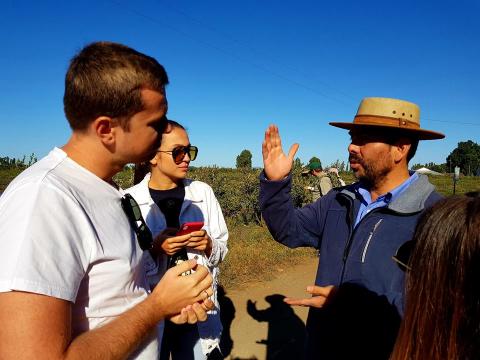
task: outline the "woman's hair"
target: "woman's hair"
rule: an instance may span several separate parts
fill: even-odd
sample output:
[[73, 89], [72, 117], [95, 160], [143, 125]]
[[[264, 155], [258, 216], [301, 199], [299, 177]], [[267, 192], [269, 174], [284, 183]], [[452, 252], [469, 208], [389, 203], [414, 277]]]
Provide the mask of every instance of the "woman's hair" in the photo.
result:
[[[148, 160], [147, 162], [139, 163], [135, 164], [133, 184], [135, 185], [142, 181], [145, 176], [151, 171], [151, 166]], [[167, 119], [167, 122], [166, 127], [162, 136], [163, 138], [163, 134], [167, 133], [167, 134], [171, 132], [174, 128], [178, 128], [186, 131], [185, 127], [183, 126], [179, 123], [173, 120]]]
[[414, 238], [416, 242], [406, 279], [406, 305], [405, 314], [391, 359], [395, 360], [446, 359], [480, 359], [480, 287], [478, 283], [480, 276], [480, 198], [478, 192], [460, 196], [455, 196], [442, 200], [424, 213], [417, 226]]

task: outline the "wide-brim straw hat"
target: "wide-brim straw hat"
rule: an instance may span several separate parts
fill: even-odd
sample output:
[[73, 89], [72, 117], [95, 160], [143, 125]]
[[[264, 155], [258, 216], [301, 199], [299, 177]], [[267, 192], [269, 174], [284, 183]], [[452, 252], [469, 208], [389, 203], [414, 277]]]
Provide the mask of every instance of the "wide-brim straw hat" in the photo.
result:
[[406, 101], [397, 99], [376, 97], [371, 97], [362, 99], [353, 122], [349, 123], [343, 122], [330, 122], [329, 124], [333, 126], [345, 129], [362, 128], [368, 129], [373, 127], [378, 128], [383, 128], [391, 130], [398, 130], [421, 140], [428, 140], [441, 139], [446, 136], [441, 133], [420, 128], [420, 109], [416, 104]]

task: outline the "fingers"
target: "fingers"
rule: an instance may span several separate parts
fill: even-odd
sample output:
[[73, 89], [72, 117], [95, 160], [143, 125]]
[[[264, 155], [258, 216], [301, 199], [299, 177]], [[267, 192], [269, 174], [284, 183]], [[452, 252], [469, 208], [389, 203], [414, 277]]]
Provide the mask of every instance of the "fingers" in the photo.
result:
[[[197, 263], [195, 259], [191, 259], [187, 261], [185, 261], [176, 266], [172, 267], [169, 271], [173, 271], [174, 272], [176, 276], [181, 276], [182, 273], [187, 272], [197, 267]], [[204, 278], [200, 276], [203, 272], [198, 277], [198, 270], [197, 272], [191, 276], [193, 276], [197, 275], [197, 277]], [[208, 270], [205, 269], [207, 273], [208, 274]]]
[[186, 307], [187, 317], [187, 322], [190, 324], [194, 324], [197, 322], [197, 318], [196, 314], [193, 309], [193, 306], [190, 305]]
[[201, 305], [205, 311], [208, 311], [213, 309], [215, 305], [213, 301], [211, 299], [207, 299], [201, 303]]
[[321, 296], [326, 297], [330, 296], [334, 288], [334, 286], [332, 285], [323, 287], [314, 285], [312, 285], [306, 287], [307, 292], [313, 295], [314, 296]]
[[275, 125], [270, 125], [270, 130], [269, 135], [271, 144], [273, 148], [280, 146], [281, 146], [281, 140], [279, 134], [278, 127]]
[[210, 302], [212, 306], [208, 305], [204, 307], [203, 304], [195, 303], [193, 305], [189, 305], [182, 309], [180, 313], [170, 318], [170, 321], [176, 324], [183, 324], [188, 322], [190, 324], [194, 324], [200, 321], [201, 322], [206, 321], [208, 317], [207, 311], [213, 309], [213, 302]]
[[[198, 302], [204, 301], [213, 295], [213, 290], [211, 286], [213, 281], [212, 282], [212, 278], [209, 274], [203, 278], [195, 285], [194, 290], [197, 294], [195, 301]], [[192, 275], [197, 275], [198, 271], [197, 272]]]
[[194, 313], [197, 320], [202, 322], [206, 320], [207, 320], [207, 310], [204, 308], [199, 303], [195, 303], [192, 305], [192, 309]]
[[265, 161], [268, 156], [268, 146], [266, 142], [264, 140], [262, 143], [262, 155], [264, 163]]
[[299, 148], [299, 144], [298, 143], [294, 143], [290, 148], [288, 155], [289, 160], [293, 162], [295, 154], [296, 154]]
[[269, 126], [265, 132], [265, 135], [264, 140], [262, 144], [262, 153], [264, 157], [264, 159], [267, 158], [272, 149], [278, 142], [278, 128], [274, 125], [269, 125]]
[[202, 238], [206, 236], [207, 234], [206, 230], [202, 229], [203, 230], [194, 231], [190, 233], [192, 239], [193, 238]]
[[309, 306], [307, 305], [306, 305], [305, 300], [307, 300], [308, 299], [304, 299], [288, 298], [284, 298], [283, 301], [288, 304], [290, 305], [299, 306]]
[[174, 323], [178, 325], [179, 324], [184, 324], [186, 323], [188, 319], [187, 312], [184, 308], [183, 310], [182, 308], [181, 313], [171, 317], [169, 320]]
[[316, 297], [302, 299], [284, 298], [284, 302], [290, 305], [299, 306], [321, 308], [325, 304], [326, 300], [326, 298], [321, 296], [314, 296]]
[[[210, 278], [211, 281], [211, 277], [208, 270], [205, 266], [198, 264], [193, 268], [195, 271], [196, 272], [192, 274], [191, 278], [192, 278], [194, 282], [199, 282], [204, 279], [206, 278]], [[200, 289], [200, 291], [202, 290], [204, 289]]]
[[169, 237], [163, 239], [161, 245], [162, 250], [168, 255], [172, 255], [179, 250], [184, 247], [188, 245], [191, 234], [187, 234], [185, 235]]
[[324, 306], [327, 301], [334, 291], [335, 287], [331, 285], [322, 287], [322, 286], [311, 285], [306, 288], [306, 291], [312, 295], [312, 297], [303, 299], [285, 298], [284, 302], [290, 305], [299, 306], [307, 306], [319, 308]]

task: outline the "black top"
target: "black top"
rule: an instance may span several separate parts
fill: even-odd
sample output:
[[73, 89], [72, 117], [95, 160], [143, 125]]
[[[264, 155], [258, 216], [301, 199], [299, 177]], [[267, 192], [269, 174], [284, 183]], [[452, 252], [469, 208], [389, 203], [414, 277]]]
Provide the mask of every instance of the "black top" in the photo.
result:
[[[179, 219], [181, 209], [185, 195], [185, 188], [182, 184], [175, 188], [167, 190], [157, 190], [149, 188], [150, 195], [165, 216], [167, 227], [179, 229], [181, 225]], [[184, 247], [171, 256], [168, 256], [167, 265], [169, 268], [178, 264], [182, 261], [188, 260], [186, 249]]]
[[149, 188], [150, 194], [152, 198], [164, 215], [166, 220], [167, 227], [175, 228], [179, 229], [180, 225], [179, 221], [179, 217], [182, 205], [184, 200], [185, 194], [185, 189], [182, 183], [182, 185], [172, 189], [166, 190], [157, 190]]

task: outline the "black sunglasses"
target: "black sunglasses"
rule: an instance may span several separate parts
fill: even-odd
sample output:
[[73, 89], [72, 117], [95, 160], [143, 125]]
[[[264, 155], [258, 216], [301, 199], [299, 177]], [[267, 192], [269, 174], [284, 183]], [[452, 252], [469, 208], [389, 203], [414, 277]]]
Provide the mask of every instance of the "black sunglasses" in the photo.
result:
[[137, 239], [142, 250], [148, 250], [152, 249], [153, 245], [153, 237], [151, 232], [144, 220], [142, 215], [138, 204], [135, 200], [130, 194], [126, 194], [121, 200], [121, 204], [124, 211], [129, 221], [137, 236]]
[[179, 146], [175, 148], [172, 150], [167, 151], [163, 150], [159, 150], [156, 152], [172, 153], [172, 157], [175, 163], [178, 164], [182, 162], [184, 158], [185, 155], [188, 154], [192, 162], [196, 159], [198, 152], [198, 148], [195, 146], [189, 145], [187, 146]]

